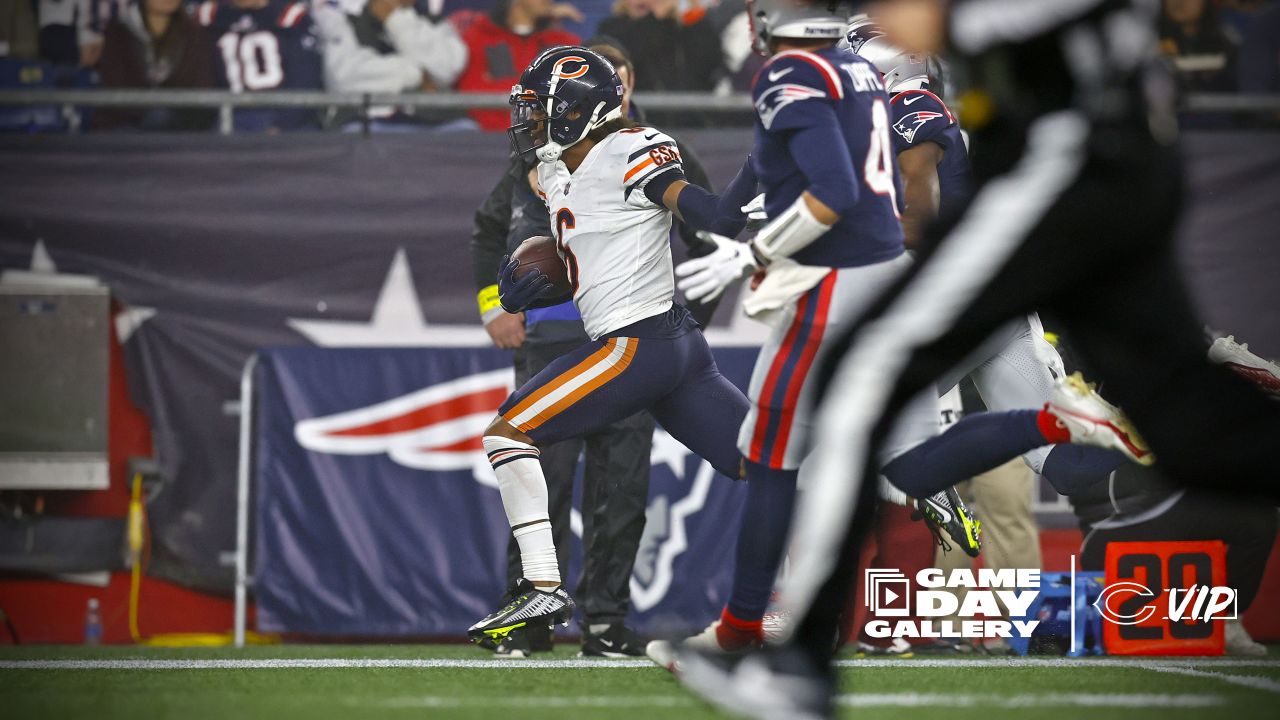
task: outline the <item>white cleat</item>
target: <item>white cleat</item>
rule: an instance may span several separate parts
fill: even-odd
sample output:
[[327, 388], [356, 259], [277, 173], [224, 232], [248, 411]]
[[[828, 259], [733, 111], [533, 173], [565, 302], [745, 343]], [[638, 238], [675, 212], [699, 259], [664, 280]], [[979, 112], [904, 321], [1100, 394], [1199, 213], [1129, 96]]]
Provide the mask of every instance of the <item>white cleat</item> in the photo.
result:
[[1208, 356], [1211, 361], [1222, 365], [1257, 385], [1261, 389], [1273, 395], [1280, 396], [1280, 366], [1249, 351], [1248, 344], [1238, 344], [1233, 337], [1229, 335], [1215, 340], [1209, 349]]
[[657, 665], [676, 675], [680, 674], [680, 666], [678, 662], [676, 646], [674, 642], [666, 640], [651, 640], [645, 647], [645, 655]]
[[652, 640], [646, 645], [645, 653], [656, 664], [677, 675], [681, 673], [678, 656], [681, 651], [694, 651], [710, 655], [728, 657], [742, 655], [761, 647], [761, 639], [755, 638], [743, 637], [740, 643], [730, 646], [723, 645], [717, 629], [721, 625], [720, 620], [716, 620], [701, 632], [678, 643], [664, 640]]
[[1225, 654], [1235, 656], [1247, 656], [1260, 657], [1268, 655], [1267, 648], [1253, 639], [1238, 619], [1229, 619], [1224, 621]]
[[1120, 450], [1133, 461], [1143, 465], [1152, 465], [1156, 458], [1128, 420], [1120, 410], [1103, 399], [1077, 372], [1058, 381], [1045, 409], [1057, 419], [1059, 425], [1068, 431], [1072, 443]]
[[791, 623], [791, 613], [780, 609], [776, 609], [766, 612], [762, 619], [762, 627], [765, 643], [772, 645], [780, 644], [786, 640], [789, 634], [789, 627]]

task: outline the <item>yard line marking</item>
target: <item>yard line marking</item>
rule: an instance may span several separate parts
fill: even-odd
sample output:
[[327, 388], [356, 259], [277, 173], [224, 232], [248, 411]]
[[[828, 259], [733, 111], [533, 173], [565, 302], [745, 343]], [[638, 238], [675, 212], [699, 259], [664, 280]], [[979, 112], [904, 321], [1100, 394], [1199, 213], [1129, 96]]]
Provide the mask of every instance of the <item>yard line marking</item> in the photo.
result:
[[350, 659], [334, 658], [324, 659], [294, 658], [290, 659], [204, 659], [200, 660], [180, 659], [167, 660], [151, 659], [43, 660], [21, 661], [0, 661], [0, 669], [99, 670], [183, 670], [238, 669], [416, 668], [423, 669], [450, 668], [472, 669], [523, 668], [531, 669], [626, 668], [656, 667], [652, 662], [644, 660], [578, 659], [544, 660], [389, 659]]
[[1139, 665], [1145, 669], [1157, 672], [1177, 674], [1187, 676], [1212, 679], [1254, 689], [1276, 693], [1280, 693], [1280, 681], [1268, 678], [1255, 676], [1237, 675], [1199, 670], [1189, 667], [1148, 665]]
[[[657, 668], [648, 660], [618, 660], [598, 658], [518, 659], [341, 658], [268, 658], [246, 659], [222, 658], [186, 659], [119, 658], [100, 659], [0, 660], [0, 670], [200, 670], [223, 669], [393, 669], [397, 668], [418, 669], [574, 669], [587, 668], [620, 669]], [[975, 668], [998, 667], [1133, 667], [1148, 669], [1168, 668], [1186, 670], [1197, 668], [1280, 668], [1280, 661], [1265, 659], [1184, 658], [1157, 660], [1141, 660], [1125, 658], [1036, 658], [1011, 657], [972, 659], [939, 658], [927, 659], [853, 659], [837, 660], [836, 665], [843, 668]]]
[[1021, 708], [1058, 706], [1093, 707], [1206, 707], [1224, 704], [1226, 700], [1223, 696], [1210, 694], [1176, 694], [1090, 693], [1053, 693], [1004, 695], [996, 694], [894, 693], [839, 694], [836, 699], [838, 704], [855, 707], [922, 707], [941, 706]]

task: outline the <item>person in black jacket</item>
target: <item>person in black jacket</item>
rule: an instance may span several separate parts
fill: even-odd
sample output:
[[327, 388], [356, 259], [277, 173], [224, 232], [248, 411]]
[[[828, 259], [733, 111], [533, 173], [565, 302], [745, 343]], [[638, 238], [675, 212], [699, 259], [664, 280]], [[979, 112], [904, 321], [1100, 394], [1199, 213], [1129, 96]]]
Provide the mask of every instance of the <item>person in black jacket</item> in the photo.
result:
[[[541, 448], [540, 460], [549, 490], [549, 506], [561, 575], [567, 576], [569, 516], [574, 475], [579, 456], [586, 450], [582, 502], [584, 553], [583, 574], [576, 594], [584, 613], [582, 651], [584, 655], [643, 655], [644, 641], [622, 623], [629, 609], [631, 572], [644, 528], [654, 422], [650, 414], [641, 412], [589, 435]], [[514, 350], [517, 387], [557, 358], [589, 341], [573, 302], [518, 314], [505, 313], [497, 301], [496, 276], [500, 261], [528, 237], [552, 234], [547, 207], [529, 183], [532, 167], [517, 156], [476, 212], [471, 244], [480, 313], [495, 346]], [[550, 630], [516, 631], [494, 649], [498, 655], [509, 656], [550, 648]], [[612, 61], [629, 92], [635, 74], [626, 56], [610, 44], [591, 47]], [[706, 174], [688, 147], [680, 147], [688, 180], [709, 188]], [[508, 577], [513, 583], [520, 575], [519, 549], [513, 538], [508, 549]], [[692, 256], [710, 249], [688, 229], [679, 228]], [[707, 325], [717, 304], [709, 303], [690, 307], [699, 324]], [[639, 110], [630, 105], [633, 119]]]

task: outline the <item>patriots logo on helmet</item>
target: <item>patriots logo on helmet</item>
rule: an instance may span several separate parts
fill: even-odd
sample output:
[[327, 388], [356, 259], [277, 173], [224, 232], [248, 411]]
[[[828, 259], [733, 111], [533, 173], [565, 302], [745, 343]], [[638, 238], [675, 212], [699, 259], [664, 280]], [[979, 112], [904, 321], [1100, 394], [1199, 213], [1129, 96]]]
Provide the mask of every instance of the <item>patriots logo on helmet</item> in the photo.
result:
[[919, 111], [906, 115], [893, 125], [894, 130], [905, 139], [907, 143], [912, 143], [916, 134], [921, 127], [928, 122], [937, 118], [946, 117], [941, 113], [930, 111]]

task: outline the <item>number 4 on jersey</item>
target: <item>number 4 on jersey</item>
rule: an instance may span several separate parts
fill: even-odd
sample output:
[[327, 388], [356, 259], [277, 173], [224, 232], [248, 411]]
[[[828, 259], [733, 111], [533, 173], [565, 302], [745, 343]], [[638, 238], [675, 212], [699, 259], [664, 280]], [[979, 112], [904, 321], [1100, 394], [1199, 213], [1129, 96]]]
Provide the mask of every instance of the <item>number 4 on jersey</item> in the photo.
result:
[[900, 218], [897, 201], [892, 143], [889, 134], [888, 114], [883, 99], [876, 99], [872, 107], [872, 126], [868, 152], [864, 167], [864, 174], [867, 185], [876, 194], [885, 195], [889, 198], [895, 215]]

